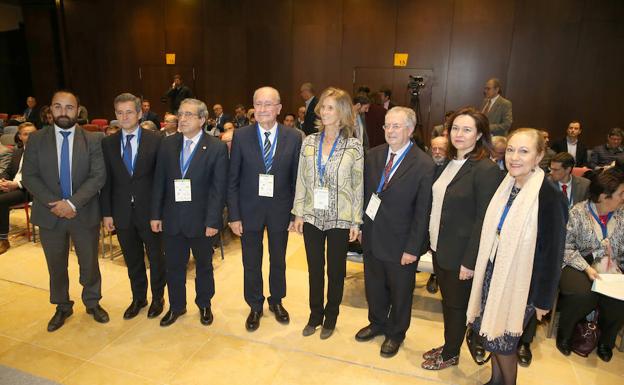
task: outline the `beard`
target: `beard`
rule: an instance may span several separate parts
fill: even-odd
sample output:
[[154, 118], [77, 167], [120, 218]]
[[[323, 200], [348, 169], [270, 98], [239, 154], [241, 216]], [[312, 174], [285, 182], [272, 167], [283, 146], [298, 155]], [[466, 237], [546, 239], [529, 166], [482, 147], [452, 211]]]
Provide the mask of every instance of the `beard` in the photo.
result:
[[64, 129], [68, 129], [74, 126], [77, 122], [77, 117], [70, 118], [70, 117], [66, 115], [61, 115], [63, 116], [54, 117], [54, 123], [60, 128]]

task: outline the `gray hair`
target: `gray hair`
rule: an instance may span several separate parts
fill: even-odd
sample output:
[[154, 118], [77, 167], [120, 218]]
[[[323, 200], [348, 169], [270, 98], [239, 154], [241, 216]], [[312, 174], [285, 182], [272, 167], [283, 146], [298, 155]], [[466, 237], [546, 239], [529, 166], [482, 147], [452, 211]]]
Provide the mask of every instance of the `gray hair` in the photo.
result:
[[135, 108], [136, 112], [140, 112], [141, 110], [141, 102], [140, 98], [139, 98], [134, 95], [130, 93], [123, 93], [115, 97], [114, 101], [114, 105], [115, 107], [120, 103], [128, 102], [132, 102], [135, 104]]
[[157, 128], [154, 122], [148, 120], [143, 122], [140, 125], [141, 128], [144, 129], [153, 131], [157, 131]]
[[203, 101], [196, 99], [190, 98], [186, 98], [180, 103], [180, 107], [185, 104], [189, 104], [194, 105], [197, 109], [197, 114], [200, 119], [203, 118], [208, 118], [208, 109], [206, 105]]
[[388, 111], [387, 114], [403, 114], [404, 116], [406, 126], [411, 129], [415, 129], [417, 121], [416, 115], [413, 109], [399, 106], [395, 106]]
[[507, 138], [504, 136], [492, 136], [491, 140], [492, 144], [493, 145], [495, 146], [500, 143], [506, 146], [507, 142]]
[[264, 87], [259, 88], [254, 92], [253, 96], [253, 100], [255, 103], [257, 94], [262, 91], [269, 91], [273, 92], [276, 97], [278, 105], [280, 102], [281, 104], [281, 98], [278, 90], [272, 87], [266, 86]]

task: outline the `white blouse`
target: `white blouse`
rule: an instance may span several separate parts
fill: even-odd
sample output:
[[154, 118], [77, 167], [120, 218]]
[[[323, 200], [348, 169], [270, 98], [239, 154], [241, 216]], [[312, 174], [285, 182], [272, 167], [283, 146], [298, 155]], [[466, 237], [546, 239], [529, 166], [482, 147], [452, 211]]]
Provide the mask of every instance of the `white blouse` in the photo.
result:
[[451, 160], [444, 169], [443, 171], [432, 187], [432, 192], [433, 198], [429, 224], [430, 246], [433, 251], [436, 251], [440, 225], [442, 207], [446, 191], [448, 186], [466, 161], [466, 159], [461, 160]]

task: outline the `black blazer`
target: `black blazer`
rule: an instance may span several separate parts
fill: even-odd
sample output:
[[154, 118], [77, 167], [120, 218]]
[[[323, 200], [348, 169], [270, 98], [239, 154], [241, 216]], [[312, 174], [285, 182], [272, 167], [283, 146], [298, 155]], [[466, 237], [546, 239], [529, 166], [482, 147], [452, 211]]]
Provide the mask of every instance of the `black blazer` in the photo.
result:
[[23, 148], [15, 148], [11, 155], [11, 160], [7, 168], [0, 174], [0, 178], [7, 180], [13, 180], [15, 176], [19, 170], [19, 166], [22, 156], [24, 152]]
[[140, 120], [140, 122], [148, 121], [152, 121], [155, 125], [156, 126], [156, 130], [160, 130], [161, 128], [160, 124], [160, 120], [157, 114], [150, 110], [149, 110], [147, 114], [144, 114]]
[[106, 168], [107, 176], [105, 184], [100, 193], [100, 200], [102, 216], [107, 217], [113, 217], [116, 228], [125, 229], [130, 226], [132, 210], [131, 202], [134, 197], [134, 208], [141, 222], [136, 224], [143, 228], [149, 228], [149, 224], [152, 200], [152, 193], [154, 174], [158, 152], [162, 138], [158, 133], [139, 128], [141, 135], [133, 176], [131, 176], [123, 162], [121, 154], [122, 142], [122, 132], [120, 131], [102, 140], [102, 147]]
[[[580, 167], [584, 166], [588, 164], [588, 150], [586, 146], [582, 142], [578, 141], [577, 143], [576, 156], [576, 161], [575, 166]], [[551, 148], [553, 150], [557, 153], [564, 152], [568, 152], [566, 136], [562, 139], [552, 143]]]
[[[461, 265], [469, 269], [474, 270], [479, 248], [480, 238], [483, 220], [490, 201], [503, 178], [501, 171], [495, 163], [487, 158], [479, 160], [468, 159], [460, 169], [448, 186], [443, 200], [436, 253], [436, 263], [445, 270], [459, 271]], [[436, 173], [435, 180], [440, 176], [446, 165], [439, 167]]]
[[163, 232], [168, 235], [176, 235], [181, 234], [188, 238], [205, 236], [206, 227], [222, 229], [223, 221], [222, 216], [225, 203], [225, 195], [227, 184], [228, 162], [228, 153], [226, 144], [214, 137], [204, 134], [200, 138], [197, 149], [186, 174], [186, 179], [191, 179], [191, 188], [192, 202], [175, 202], [174, 180], [181, 178], [179, 158], [182, 149], [183, 135], [179, 133], [163, 139], [159, 152], [154, 178], [151, 219], [163, 221]]
[[[224, 124], [228, 122], [232, 122], [232, 119], [230, 115], [225, 113], [222, 113], [221, 118], [218, 124], [216, 124], [217, 128], [220, 132], [224, 132]], [[215, 126], [212, 124], [208, 124], [209, 129], [213, 128]], [[215, 118], [215, 123], [217, 119], [218, 118]]]
[[301, 145], [302, 141], [300, 133], [295, 129], [278, 124], [277, 141], [271, 172], [274, 177], [274, 194], [273, 198], [258, 196], [259, 174], [265, 174], [263, 155], [260, 147], [256, 125], [249, 125], [234, 131], [231, 148], [228, 193], [227, 199], [229, 220], [234, 221], [242, 220], [244, 231], [261, 231], [266, 224], [269, 231], [286, 231], [291, 217], [290, 211], [293, 205]]
[[[429, 219], [431, 206], [431, 190], [435, 169], [432, 159], [414, 144], [399, 166], [390, 180], [385, 191], [380, 192], [379, 196], [382, 202], [379, 208], [374, 222], [364, 213], [362, 240], [365, 258], [372, 255], [381, 260], [399, 264], [404, 251], [418, 257], [426, 250]], [[389, 148], [388, 144], [383, 144], [370, 150], [365, 160], [364, 175], [364, 207], [366, 208], [372, 195], [376, 191], [384, 169]]]
[[318, 103], [318, 98], [315, 96], [313, 96], [309, 104], [305, 114], [303, 126], [303, 130], [306, 136], [318, 131], [315, 126], [315, 122], [317, 118], [315, 111], [315, 108]]

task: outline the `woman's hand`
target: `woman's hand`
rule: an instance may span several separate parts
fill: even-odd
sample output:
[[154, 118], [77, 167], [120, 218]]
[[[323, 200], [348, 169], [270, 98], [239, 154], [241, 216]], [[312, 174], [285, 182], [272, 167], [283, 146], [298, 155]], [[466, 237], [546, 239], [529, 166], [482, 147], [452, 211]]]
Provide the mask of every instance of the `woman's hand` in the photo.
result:
[[536, 317], [538, 321], [541, 321], [544, 316], [549, 313], [549, 310], [539, 309], [540, 308], [535, 308], [536, 312]]
[[585, 272], [590, 280], [593, 281], [596, 279], [601, 279], [599, 274], [593, 267], [589, 266], [585, 269]]
[[353, 242], [357, 240], [360, 232], [358, 227], [351, 227], [349, 231], [349, 242]]
[[294, 230], [295, 231], [299, 234], [302, 234], [303, 232], [303, 228], [304, 222], [303, 217], [296, 216], [293, 224]]
[[470, 270], [462, 265], [460, 266], [459, 279], [460, 280], [468, 280], [474, 277], [474, 270]]

